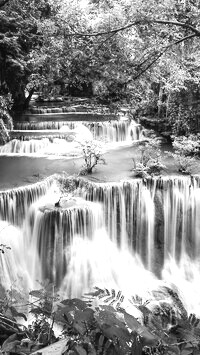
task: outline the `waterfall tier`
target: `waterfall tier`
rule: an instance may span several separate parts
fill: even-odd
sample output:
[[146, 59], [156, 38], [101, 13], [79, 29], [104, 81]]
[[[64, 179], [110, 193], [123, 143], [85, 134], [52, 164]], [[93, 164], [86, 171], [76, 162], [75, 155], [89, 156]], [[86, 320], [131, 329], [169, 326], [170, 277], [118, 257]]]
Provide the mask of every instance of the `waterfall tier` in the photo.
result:
[[[110, 144], [130, 143], [134, 141], [137, 141], [143, 138], [142, 130], [141, 126], [132, 121], [113, 121], [109, 122], [100, 122], [92, 123], [84, 122], [80, 123], [68, 122], [62, 122], [62, 124], [54, 126], [55, 122], [50, 122], [50, 125], [45, 122], [41, 122], [35, 125], [29, 124], [19, 124], [20, 129], [23, 128], [28, 128], [28, 130], [12, 131], [11, 135], [14, 139], [0, 147], [0, 154], [32, 154], [36, 153], [46, 155], [66, 155], [73, 156], [80, 155], [81, 149], [78, 143], [80, 141], [93, 139]], [[54, 131], [48, 130], [46, 129], [52, 127]], [[31, 130], [31, 128], [36, 128], [37, 126], [38, 130]], [[55, 130], [56, 126], [60, 130]]]
[[[131, 283], [139, 282], [141, 270], [142, 283], [147, 282], [144, 278], [150, 272], [160, 278], [174, 281], [173, 276], [173, 270], [178, 270], [182, 275], [176, 283], [180, 282], [181, 277], [187, 282], [199, 279], [200, 273], [199, 257], [200, 253], [200, 177], [188, 177], [152, 178], [145, 180], [134, 180], [117, 183], [97, 183], [89, 182], [83, 179], [55, 179], [61, 188], [54, 199], [47, 193], [52, 185], [53, 178], [46, 182], [21, 189], [0, 193], [0, 212], [1, 220], [21, 226], [21, 240], [24, 245], [20, 263], [27, 263], [27, 271], [32, 278], [49, 279], [63, 290], [67, 296], [79, 296], [93, 286], [102, 285], [128, 289]], [[16, 249], [10, 237], [8, 241], [11, 245], [11, 251]], [[7, 268], [4, 274], [8, 276], [11, 265], [3, 266]], [[190, 276], [187, 269], [188, 261], [191, 267]], [[27, 253], [31, 254], [27, 262]], [[8, 244], [4, 238], [3, 243]]]
[[54, 155], [75, 156], [81, 154], [81, 148], [78, 142], [75, 141], [75, 135], [65, 135], [67, 136], [60, 135], [59, 138], [48, 136], [44, 138], [43, 136], [39, 137], [25, 137], [25, 139], [14, 139], [10, 141], [6, 144], [0, 148], [0, 153], [4, 155], [9, 154], [23, 154], [27, 155], [31, 154], [48, 155]]
[[63, 131], [69, 130], [73, 130], [83, 124], [85, 126], [90, 130], [93, 135], [93, 138], [96, 139], [106, 140], [110, 142], [119, 142], [128, 140], [137, 140], [141, 139], [142, 135], [142, 128], [139, 124], [134, 121], [127, 120], [125, 121], [116, 121], [94, 122], [95, 123], [87, 122], [82, 122], [78, 123], [61, 121], [63, 122], [46, 121], [42, 122], [18, 122], [16, 125], [16, 130], [55, 130], [57, 129]]
[[41, 182], [23, 187], [5, 191], [0, 192], [0, 220], [6, 221], [14, 225], [22, 225], [26, 217], [28, 210], [32, 204], [40, 198], [46, 195], [53, 184], [55, 179], [51, 177]]

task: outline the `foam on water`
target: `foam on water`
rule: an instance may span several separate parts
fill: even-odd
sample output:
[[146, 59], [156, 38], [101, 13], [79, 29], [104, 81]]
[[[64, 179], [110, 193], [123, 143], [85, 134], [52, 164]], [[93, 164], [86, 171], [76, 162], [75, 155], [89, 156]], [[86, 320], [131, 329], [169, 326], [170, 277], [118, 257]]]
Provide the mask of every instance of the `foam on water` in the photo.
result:
[[[165, 283], [178, 291], [188, 311], [200, 315], [200, 293], [198, 289], [200, 275], [199, 246], [200, 225], [199, 221], [200, 207], [200, 177], [172, 177], [150, 179], [145, 181], [135, 180], [118, 183], [94, 183], [79, 179], [69, 180], [62, 179], [62, 183], [69, 188], [63, 194], [57, 184], [46, 184], [46, 188], [37, 185], [24, 188], [22, 193], [20, 189], [1, 194], [0, 198], [1, 206], [1, 225], [4, 229], [0, 233], [0, 243], [7, 245], [12, 248], [0, 256], [1, 267], [3, 271], [0, 276], [2, 283], [8, 287], [19, 275], [23, 277], [23, 287], [34, 287], [36, 279], [44, 280], [48, 279], [60, 288], [65, 297], [81, 296], [85, 292], [90, 291], [93, 286], [104, 288], [121, 290], [128, 297], [136, 294], [148, 299], [150, 291], [157, 288]], [[13, 195], [25, 206], [19, 210], [19, 204], [14, 203]]]

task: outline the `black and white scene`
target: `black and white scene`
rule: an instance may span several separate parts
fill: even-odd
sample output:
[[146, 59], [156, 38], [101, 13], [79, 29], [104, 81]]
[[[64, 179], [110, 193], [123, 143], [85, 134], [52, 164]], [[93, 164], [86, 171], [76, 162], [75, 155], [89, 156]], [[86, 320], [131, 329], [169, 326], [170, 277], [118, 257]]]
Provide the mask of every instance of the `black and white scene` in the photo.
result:
[[0, 355], [200, 355], [200, 0], [0, 0]]

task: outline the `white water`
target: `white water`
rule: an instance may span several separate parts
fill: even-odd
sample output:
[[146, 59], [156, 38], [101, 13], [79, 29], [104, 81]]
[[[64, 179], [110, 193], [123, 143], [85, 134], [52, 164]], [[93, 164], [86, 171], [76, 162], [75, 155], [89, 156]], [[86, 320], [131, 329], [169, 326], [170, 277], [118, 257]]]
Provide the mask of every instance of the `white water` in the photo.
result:
[[54, 204], [58, 201], [61, 195], [57, 186], [52, 183], [53, 178], [46, 182], [21, 189], [1, 193], [0, 198], [1, 225], [0, 230], [0, 243], [10, 246], [12, 250], [5, 250], [4, 254], [0, 255], [1, 269], [1, 283], [8, 288], [16, 279], [20, 286], [29, 289], [36, 287], [36, 279], [44, 280], [48, 278], [60, 288], [65, 297], [80, 296], [95, 286], [111, 288], [122, 291], [127, 297], [137, 294], [145, 299], [149, 297], [149, 291], [158, 287], [157, 277], [178, 289], [188, 311], [200, 315], [200, 299], [199, 282], [200, 274], [199, 247], [200, 225], [199, 221], [200, 209], [200, 179], [196, 178], [171, 177], [151, 180], [145, 182], [141, 180], [121, 183], [97, 184], [81, 181], [73, 181], [78, 188], [63, 196], [60, 201], [61, 207], [55, 208]]
[[[21, 139], [14, 139], [0, 147], [0, 154], [24, 154], [29, 155], [29, 154], [52, 155], [79, 156], [81, 152], [81, 149], [78, 142], [82, 142], [85, 140], [90, 141], [94, 139], [100, 141], [107, 146], [107, 149], [111, 149], [123, 144], [130, 144], [134, 141], [139, 140], [143, 138], [142, 129], [135, 121], [111, 121], [109, 122], [97, 122], [93, 123], [85, 122], [81, 122], [77, 123], [73, 122], [53, 122], [23, 123], [17, 124], [20, 129], [16, 135], [18, 137], [20, 133]], [[48, 133], [45, 137], [45, 130], [42, 137], [37, 136], [37, 129], [43, 130], [49, 129]], [[36, 130], [31, 134], [23, 136], [24, 133], [22, 129]], [[51, 128], [58, 129], [57, 133], [54, 132], [50, 137], [48, 136], [51, 131]], [[69, 133], [64, 136], [63, 138], [63, 133]]]

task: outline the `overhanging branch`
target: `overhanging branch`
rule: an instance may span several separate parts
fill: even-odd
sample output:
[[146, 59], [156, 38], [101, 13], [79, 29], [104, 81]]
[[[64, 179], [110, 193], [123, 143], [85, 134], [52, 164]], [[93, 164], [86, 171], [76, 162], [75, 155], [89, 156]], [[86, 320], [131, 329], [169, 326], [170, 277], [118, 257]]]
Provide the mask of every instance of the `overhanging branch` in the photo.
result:
[[166, 46], [163, 50], [156, 54], [156, 58], [155, 56], [152, 61], [134, 77], [130, 80], [128, 81], [131, 82], [132, 80], [136, 80], [156, 63], [156, 62], [169, 48], [182, 42], [191, 38], [195, 37], [196, 36], [193, 32], [193, 34], [186, 36]]
[[200, 36], [200, 30], [197, 29], [193, 26], [189, 24], [183, 22], [166, 20], [154, 20], [151, 22], [155, 23], [167, 25], [172, 25], [181, 27], [189, 29], [197, 36]]
[[[107, 31], [100, 32], [86, 33], [70, 33], [65, 35], [68, 37], [72, 36], [83, 37], [94, 37], [106, 35], [114, 33], [119, 33], [117, 32], [123, 31], [136, 25], [144, 24], [146, 22], [143, 20], [139, 21], [135, 21], [131, 23], [121, 27]], [[167, 25], [177, 26], [191, 30], [195, 35], [195, 36], [200, 37], [200, 30], [199, 30], [195, 27], [189, 24], [183, 22], [166, 20], [157, 20], [151, 19], [146, 21], [147, 25], [149, 23], [153, 23]]]
[[114, 34], [121, 31], [125, 30], [132, 27], [137, 24], [139, 23], [137, 22], [133, 22], [135, 23], [131, 23], [125, 26], [110, 30], [103, 32], [84, 33], [75, 33], [77, 32], [73, 33], [65, 34], [65, 36], [70, 37], [70, 36], [85, 37], [94, 37], [110, 34], [114, 33]]

